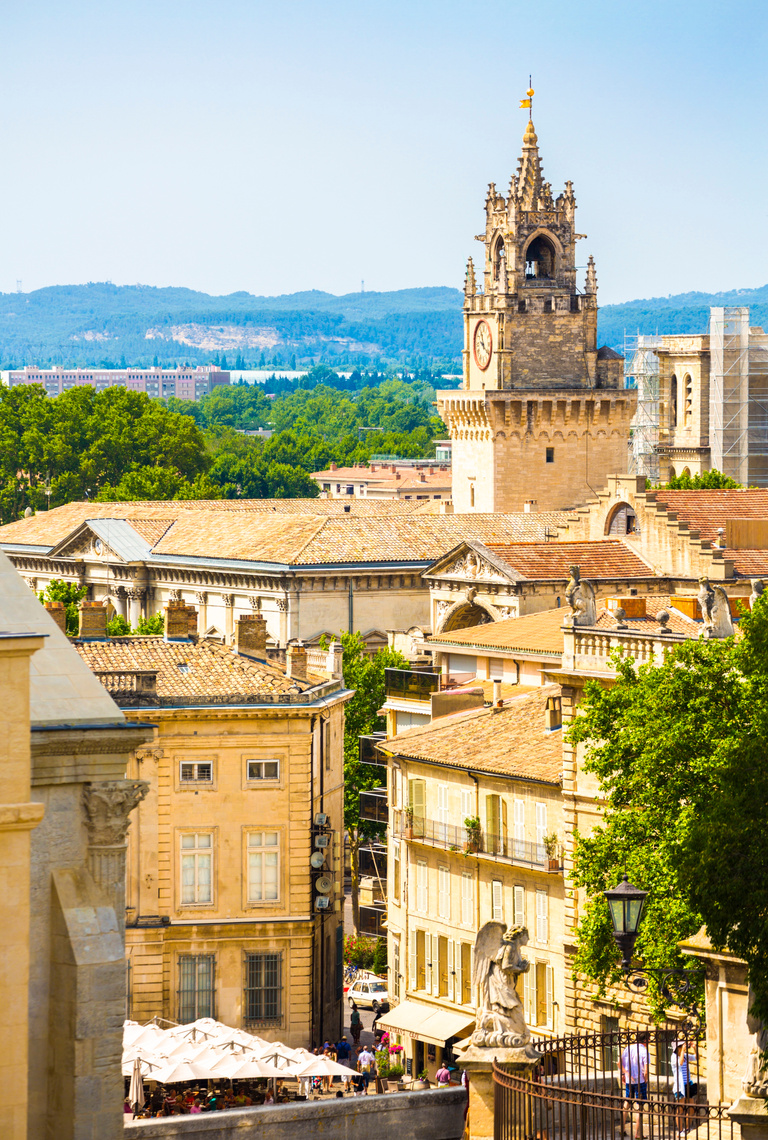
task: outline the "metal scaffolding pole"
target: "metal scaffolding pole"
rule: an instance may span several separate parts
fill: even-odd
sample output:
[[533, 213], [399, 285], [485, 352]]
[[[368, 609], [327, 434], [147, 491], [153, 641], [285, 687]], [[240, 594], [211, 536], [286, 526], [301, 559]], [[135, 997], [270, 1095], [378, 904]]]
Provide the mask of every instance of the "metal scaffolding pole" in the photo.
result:
[[624, 342], [625, 378], [625, 387], [637, 389], [638, 396], [636, 412], [632, 422], [631, 469], [632, 474], [645, 475], [653, 484], [659, 481], [659, 460], [657, 448], [659, 433], [659, 359], [654, 350], [662, 344], [661, 336], [625, 334]]

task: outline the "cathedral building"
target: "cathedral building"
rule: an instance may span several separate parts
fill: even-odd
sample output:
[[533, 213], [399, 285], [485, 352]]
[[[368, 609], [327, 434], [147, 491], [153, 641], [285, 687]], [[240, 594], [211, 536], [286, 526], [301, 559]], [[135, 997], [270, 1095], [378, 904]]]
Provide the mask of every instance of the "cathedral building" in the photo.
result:
[[622, 358], [608, 347], [597, 348], [597, 281], [594, 261], [590, 256], [583, 291], [577, 287], [576, 245], [575, 200], [571, 181], [556, 199], [543, 176], [534, 124], [530, 120], [524, 133], [522, 156], [506, 197], [490, 184], [486, 204], [486, 228], [477, 239], [484, 243], [484, 266], [480, 280], [470, 257], [465, 281], [463, 389], [438, 393], [438, 410], [449, 428], [453, 446], [453, 498], [455, 511], [502, 512], [521, 511], [532, 498], [542, 511], [572, 507], [590, 499], [609, 474], [628, 470], [630, 429], [636, 394], [623, 388]]

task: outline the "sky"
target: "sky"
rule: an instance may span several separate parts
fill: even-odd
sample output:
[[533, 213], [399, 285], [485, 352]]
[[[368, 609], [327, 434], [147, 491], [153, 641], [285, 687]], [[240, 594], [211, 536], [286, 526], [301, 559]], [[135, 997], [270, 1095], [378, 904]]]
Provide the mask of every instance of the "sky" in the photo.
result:
[[4, 170], [0, 185], [0, 291], [107, 280], [118, 284], [181, 285], [219, 295], [241, 290], [268, 296], [315, 288], [338, 293], [444, 285], [462, 287], [466, 258], [478, 254], [487, 185], [492, 179], [504, 193], [517, 164], [527, 113], [518, 108], [533, 73], [534, 117], [545, 174], [556, 193], [569, 178], [578, 198], [579, 264], [596, 257], [601, 304], [683, 292], [758, 287], [768, 282], [768, 149], [765, 138], [768, 80], [768, 3], [749, 0], [530, 1], [512, 0], [206, 0], [5, 0], [0, 9], [3, 50], [0, 115]]

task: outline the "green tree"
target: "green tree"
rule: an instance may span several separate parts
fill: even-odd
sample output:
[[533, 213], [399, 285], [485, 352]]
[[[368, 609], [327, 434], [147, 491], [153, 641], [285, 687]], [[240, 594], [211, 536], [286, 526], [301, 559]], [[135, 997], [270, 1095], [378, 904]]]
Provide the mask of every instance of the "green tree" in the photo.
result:
[[77, 636], [79, 629], [79, 616], [78, 609], [80, 601], [87, 595], [87, 587], [56, 579], [52, 579], [48, 584], [45, 590], [37, 596], [43, 605], [47, 602], [59, 601], [64, 603], [66, 618], [66, 633], [71, 636]]
[[[571, 741], [586, 746], [585, 770], [596, 775], [605, 802], [600, 824], [591, 835], [578, 837], [573, 877], [575, 885], [586, 889], [588, 897], [580, 922], [575, 968], [602, 987], [621, 978], [618, 956], [602, 891], [616, 884], [625, 870], [633, 884], [650, 891], [636, 947], [637, 954], [649, 967], [672, 967], [684, 961], [676, 945], [704, 925], [715, 947], [730, 949], [748, 962], [757, 1015], [768, 1021], [768, 859], [765, 836], [768, 825], [768, 769], [764, 757], [764, 742], [768, 734], [768, 602], [761, 600], [741, 621], [742, 636], [737, 640], [688, 641], [669, 649], [662, 665], [637, 667], [631, 659], [617, 659], [618, 679], [610, 689], [590, 681], [580, 713], [570, 730]], [[654, 1016], [663, 1017], [664, 1001], [653, 985], [649, 997]]]
[[164, 615], [161, 611], [156, 614], [145, 618], [139, 616], [137, 632], [139, 635], [152, 636], [162, 636], [164, 633]]
[[106, 630], [108, 637], [118, 637], [131, 635], [134, 631], [128, 621], [121, 615], [116, 613], [107, 623]]
[[359, 736], [385, 730], [385, 719], [377, 714], [385, 698], [385, 679], [384, 672], [386, 668], [408, 668], [408, 663], [401, 653], [388, 649], [381, 649], [369, 657], [360, 633], [342, 633], [343, 674], [346, 687], [355, 690], [355, 695], [345, 706], [344, 769], [344, 822], [347, 833], [351, 865], [352, 908], [354, 930], [359, 930], [359, 881], [357, 859], [360, 845], [378, 836], [382, 830], [377, 825], [360, 819], [360, 792], [379, 787], [382, 781], [382, 770], [370, 765], [362, 764], [359, 759]]
[[692, 476], [686, 473], [670, 478], [666, 484], [659, 485], [660, 489], [682, 490], [697, 489], [739, 489], [742, 485], [732, 478], [713, 468], [700, 474]]

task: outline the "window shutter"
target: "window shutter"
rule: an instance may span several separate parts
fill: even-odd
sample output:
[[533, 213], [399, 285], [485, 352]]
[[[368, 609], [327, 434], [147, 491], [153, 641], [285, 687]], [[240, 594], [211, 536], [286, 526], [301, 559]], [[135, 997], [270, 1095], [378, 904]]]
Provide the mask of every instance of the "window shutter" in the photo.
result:
[[546, 945], [548, 938], [548, 895], [546, 891], [536, 891], [536, 940], [541, 945]]
[[495, 921], [503, 921], [503, 885], [501, 881], [497, 880], [492, 880], [492, 919]]
[[473, 925], [473, 878], [472, 874], [464, 872], [461, 881], [462, 897], [461, 920], [463, 925]]
[[417, 933], [415, 929], [409, 930], [409, 988], [413, 990], [417, 989]]
[[437, 807], [438, 813], [438, 819], [443, 823], [447, 823], [448, 819], [448, 796], [449, 788], [447, 784], [438, 784], [437, 790], [438, 794], [438, 803]]
[[438, 869], [438, 913], [439, 917], [446, 920], [450, 920], [450, 869], [441, 865]]
[[455, 1001], [454, 994], [454, 942], [450, 938], [447, 943], [447, 968], [448, 976], [447, 995], [449, 1001]]
[[546, 1010], [547, 1026], [552, 1029], [554, 1028], [554, 971], [552, 966], [547, 965], [546, 970]]
[[527, 1001], [526, 1005], [527, 1011], [527, 1018], [529, 1025], [536, 1025], [537, 1002], [536, 971], [535, 966], [531, 966], [533, 967], [524, 975], [527, 983]]
[[547, 805], [543, 802], [537, 802], [535, 806], [536, 812], [536, 836], [537, 850], [536, 857], [538, 861], [543, 863], [545, 856], [543, 842], [547, 832]]
[[519, 885], [514, 885], [514, 926], [525, 926], [525, 890], [523, 886]]
[[439, 983], [440, 979], [439, 960], [439, 939], [437, 935], [432, 935], [432, 968], [431, 972], [432, 990], [433, 995], [439, 995]]
[[500, 819], [500, 824], [501, 846], [500, 854], [504, 855], [508, 855], [508, 808], [506, 800], [500, 799], [501, 814]]
[[426, 863], [421, 861], [417, 863], [417, 904], [416, 909], [422, 913], [427, 913], [428, 909], [428, 882], [427, 877], [428, 871]]
[[424, 780], [414, 779], [409, 781], [409, 805], [413, 813], [414, 817], [424, 818], [425, 812], [425, 784]]
[[514, 801], [514, 828], [515, 856], [519, 858], [525, 858], [525, 801], [516, 798]]
[[461, 824], [464, 825], [464, 819], [474, 817], [474, 796], [472, 788], [461, 788]]
[[455, 972], [454, 985], [454, 1000], [459, 1004], [463, 1004], [463, 990], [464, 986], [463, 971], [463, 957], [462, 944], [456, 941], [454, 953], [454, 968]]

